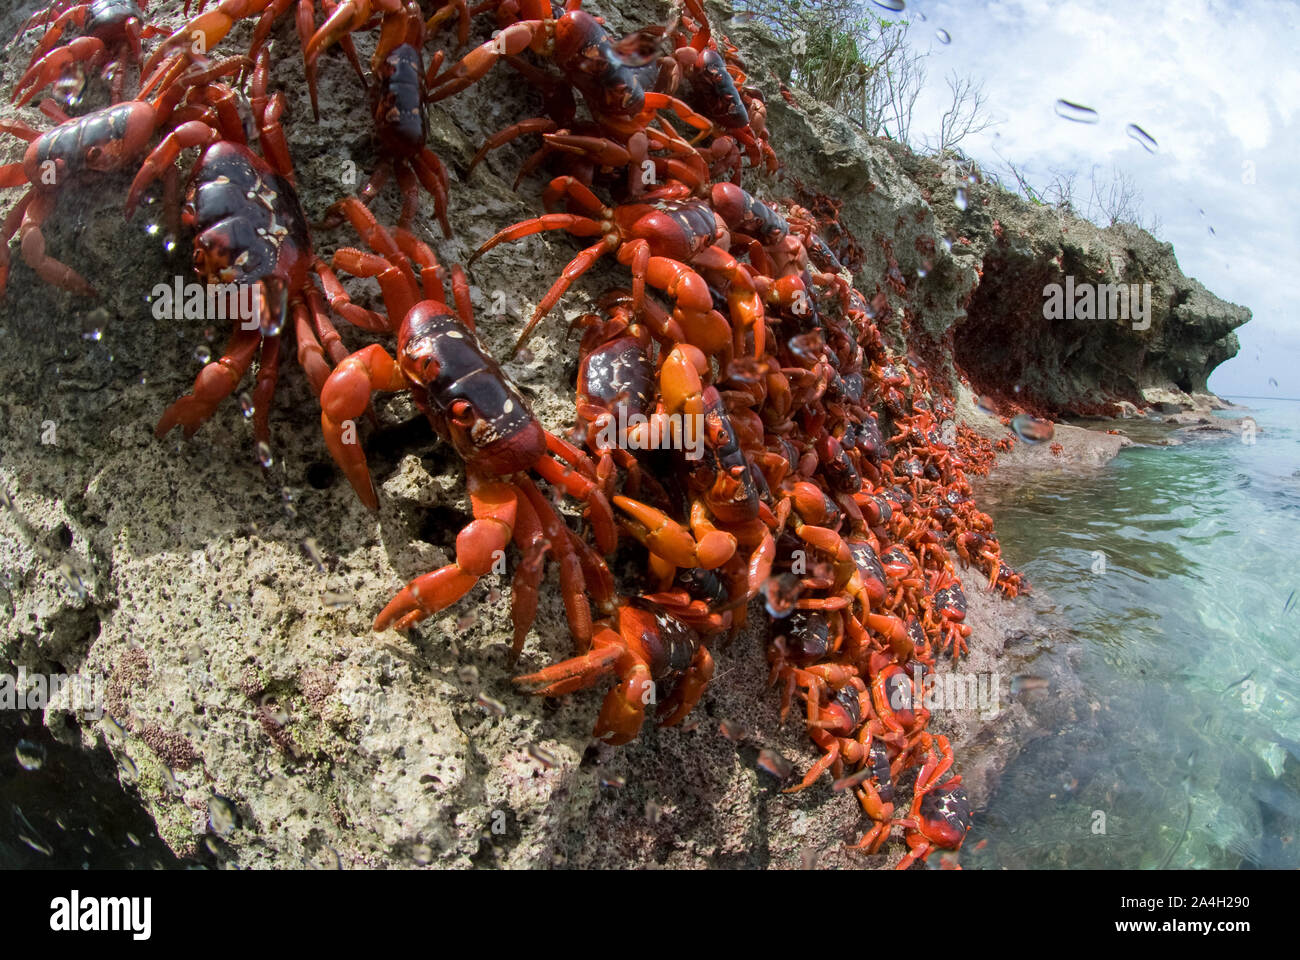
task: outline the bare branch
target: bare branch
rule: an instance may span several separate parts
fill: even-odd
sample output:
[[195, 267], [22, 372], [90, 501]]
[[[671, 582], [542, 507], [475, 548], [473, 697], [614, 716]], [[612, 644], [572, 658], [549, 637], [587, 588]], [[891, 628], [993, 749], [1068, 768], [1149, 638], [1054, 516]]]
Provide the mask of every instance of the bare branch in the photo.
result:
[[933, 150], [942, 157], [955, 150], [962, 141], [989, 128], [999, 122], [989, 115], [987, 108], [987, 95], [983, 92], [983, 81], [977, 82], [969, 77], [961, 77], [954, 71], [945, 79], [951, 95], [949, 105], [942, 116], [938, 141]]

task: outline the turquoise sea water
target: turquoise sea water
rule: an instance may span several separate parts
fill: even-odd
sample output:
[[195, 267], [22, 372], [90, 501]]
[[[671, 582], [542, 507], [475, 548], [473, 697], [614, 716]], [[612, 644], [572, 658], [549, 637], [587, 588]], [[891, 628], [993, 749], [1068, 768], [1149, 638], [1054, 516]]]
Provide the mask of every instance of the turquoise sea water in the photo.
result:
[[1093, 477], [1038, 477], [994, 486], [986, 497], [1008, 560], [1028, 574], [1043, 604], [1072, 624], [1076, 639], [1045, 656], [1068, 657], [1081, 686], [1074, 718], [1031, 744], [1011, 764], [968, 838], [961, 862], [970, 867], [1269, 868], [1300, 866], [1300, 402], [1241, 400], [1260, 428], [1252, 444], [1241, 438], [1129, 449]]

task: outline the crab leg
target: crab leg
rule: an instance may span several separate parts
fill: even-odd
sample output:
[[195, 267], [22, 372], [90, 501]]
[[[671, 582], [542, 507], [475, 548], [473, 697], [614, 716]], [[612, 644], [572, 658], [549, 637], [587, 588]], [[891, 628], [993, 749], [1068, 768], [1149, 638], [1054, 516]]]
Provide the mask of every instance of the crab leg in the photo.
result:
[[376, 617], [374, 628], [377, 632], [390, 627], [401, 631], [459, 601], [482, 576], [491, 571], [497, 556], [511, 542], [517, 515], [518, 494], [514, 486], [505, 482], [483, 479], [470, 470], [468, 486], [474, 518], [457, 536], [456, 561], [411, 581]]

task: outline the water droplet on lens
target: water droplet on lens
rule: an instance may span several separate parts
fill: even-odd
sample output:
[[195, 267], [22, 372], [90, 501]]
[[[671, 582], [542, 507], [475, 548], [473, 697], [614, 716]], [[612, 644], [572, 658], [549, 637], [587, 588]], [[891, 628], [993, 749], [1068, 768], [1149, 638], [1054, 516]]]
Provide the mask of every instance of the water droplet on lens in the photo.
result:
[[57, 571], [60, 577], [78, 599], [84, 599], [87, 594], [87, 589], [83, 579], [78, 571], [69, 562], [64, 562], [59, 566]]
[[213, 794], [209, 801], [209, 823], [214, 831], [220, 836], [228, 836], [238, 827], [239, 817], [234, 805], [226, 798]]
[[324, 564], [319, 552], [317, 543], [314, 538], [309, 537], [302, 541], [301, 548], [316, 568], [318, 572], [326, 572]]
[[968, 200], [966, 192], [964, 188], [958, 187], [955, 192], [954, 199], [954, 203], [958, 210], [964, 212], [968, 207]]
[[98, 307], [86, 314], [83, 323], [82, 339], [97, 342], [102, 339], [104, 329], [110, 318], [108, 311], [102, 307]]
[[1058, 99], [1055, 104], [1055, 113], [1064, 119], [1079, 123], [1094, 124], [1099, 121], [1099, 115], [1097, 111], [1089, 107], [1063, 99]]
[[322, 601], [329, 607], [333, 609], [344, 609], [350, 606], [355, 599], [355, 594], [350, 590], [334, 590], [325, 592], [322, 596]]
[[747, 737], [748, 733], [746, 727], [741, 723], [727, 719], [723, 719], [719, 725], [719, 732], [726, 738], [735, 742], [743, 741]]
[[872, 0], [876, 5], [884, 9], [894, 12], [901, 12], [905, 10], [905, 0]]
[[1129, 136], [1140, 144], [1145, 149], [1152, 154], [1158, 152], [1158, 142], [1140, 127], [1135, 124], [1129, 124], [1126, 129]]
[[557, 761], [554, 755], [549, 751], [536, 744], [530, 744], [528, 748], [528, 753], [530, 757], [538, 762], [545, 768], [551, 768], [557, 765]]
[[44, 764], [46, 757], [46, 748], [42, 745], [22, 738], [18, 743], [15, 750], [15, 754], [19, 764], [25, 770], [32, 771], [40, 769]]
[[129, 756], [122, 754], [118, 759], [118, 763], [119, 769], [123, 777], [129, 782], [134, 782], [138, 777], [138, 769], [135, 763]]
[[944, 29], [941, 28], [936, 30], [936, 38], [945, 45], [951, 43], [951, 35]]
[[210, 362], [212, 358], [212, 353], [209, 347], [205, 344], [201, 344], [194, 351], [194, 357], [200, 364], [206, 364]]
[[1052, 439], [1054, 432], [1054, 426], [1051, 421], [1038, 419], [1028, 414], [1021, 414], [1012, 419], [1010, 426], [1015, 433], [1028, 443], [1040, 443]]
[[799, 578], [792, 574], [783, 573], [772, 577], [764, 583], [762, 592], [767, 613], [774, 619], [783, 619], [791, 614], [799, 597], [801, 589]]
[[760, 750], [757, 762], [758, 768], [783, 781], [789, 778], [793, 770], [793, 765], [785, 758], [774, 751], [765, 748]]

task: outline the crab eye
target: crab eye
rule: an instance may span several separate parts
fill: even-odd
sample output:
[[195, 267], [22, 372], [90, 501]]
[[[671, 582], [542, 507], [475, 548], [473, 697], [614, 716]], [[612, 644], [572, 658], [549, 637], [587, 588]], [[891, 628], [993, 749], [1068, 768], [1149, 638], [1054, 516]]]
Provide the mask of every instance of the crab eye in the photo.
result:
[[463, 428], [468, 428], [472, 426], [475, 419], [472, 405], [466, 400], [457, 400], [452, 404], [450, 413], [452, 421]]

